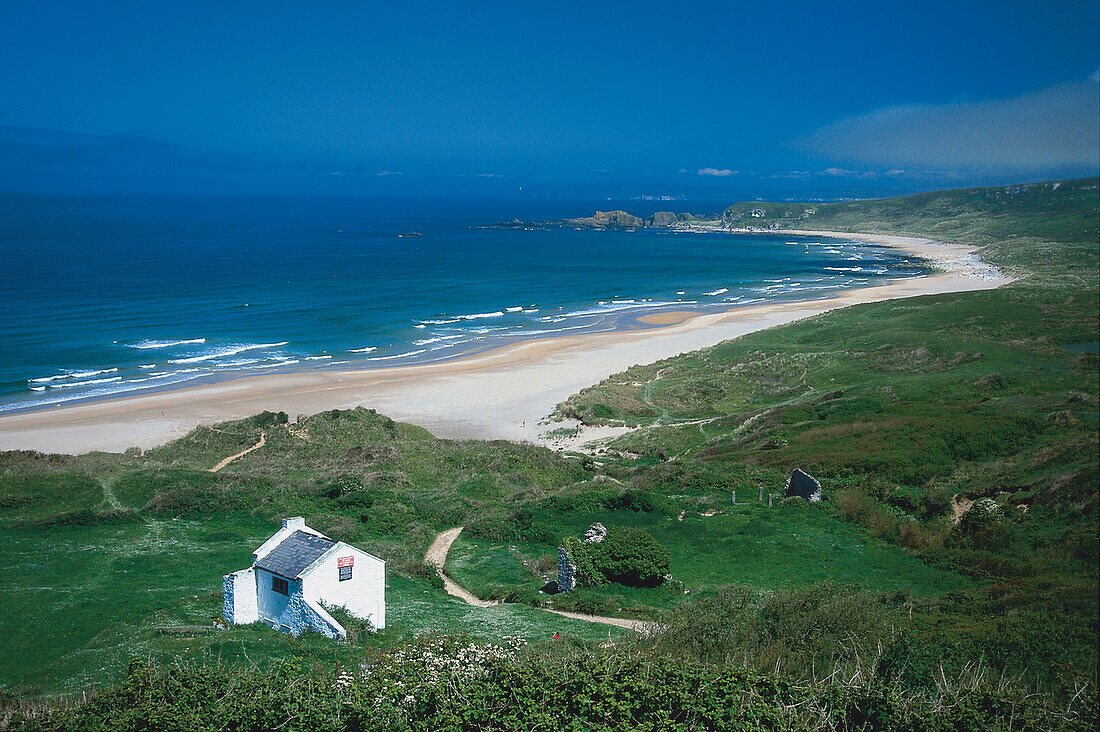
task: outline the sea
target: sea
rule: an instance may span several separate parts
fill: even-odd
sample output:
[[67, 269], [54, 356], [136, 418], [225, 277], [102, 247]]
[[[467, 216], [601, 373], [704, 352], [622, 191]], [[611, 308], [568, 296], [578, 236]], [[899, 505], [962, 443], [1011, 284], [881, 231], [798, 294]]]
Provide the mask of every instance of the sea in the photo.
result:
[[624, 209], [643, 217], [659, 209], [714, 214], [725, 208], [722, 202], [475, 200], [431, 198], [371, 199], [307, 197], [285, 198], [117, 195], [59, 196], [0, 194], [0, 414], [151, 391], [253, 374], [307, 370], [388, 367], [453, 358], [523, 339], [646, 327], [639, 317], [664, 310], [712, 312], [766, 302], [830, 297], [841, 290], [927, 275], [928, 264], [904, 253], [858, 241], [771, 234], [695, 233], [643, 228], [633, 231], [577, 230], [569, 226], [493, 226], [502, 222], [542, 222], [590, 215], [596, 210]]

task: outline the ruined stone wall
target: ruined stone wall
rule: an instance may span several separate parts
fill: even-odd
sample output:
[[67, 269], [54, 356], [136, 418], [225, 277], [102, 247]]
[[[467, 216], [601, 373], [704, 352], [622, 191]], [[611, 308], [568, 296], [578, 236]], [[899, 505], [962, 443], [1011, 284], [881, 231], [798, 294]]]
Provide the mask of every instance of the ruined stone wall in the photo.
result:
[[330, 638], [339, 639], [346, 637], [346, 632], [343, 627], [322, 608], [314, 603], [309, 601], [299, 591], [292, 594], [286, 609], [280, 619], [281, 626], [290, 627], [290, 632], [296, 636], [310, 630], [320, 633]]
[[558, 554], [558, 578], [557, 582], [558, 592], [569, 592], [575, 589], [576, 585], [576, 576], [577, 568], [565, 546], [560, 546]]

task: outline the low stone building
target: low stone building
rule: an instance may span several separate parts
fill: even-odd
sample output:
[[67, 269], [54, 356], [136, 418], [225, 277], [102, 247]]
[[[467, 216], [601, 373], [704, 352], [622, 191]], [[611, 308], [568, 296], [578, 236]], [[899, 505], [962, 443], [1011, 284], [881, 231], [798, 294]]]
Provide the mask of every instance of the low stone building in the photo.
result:
[[260, 621], [278, 630], [298, 635], [310, 629], [333, 638], [346, 638], [346, 631], [321, 605], [344, 607], [353, 616], [369, 620], [376, 629], [385, 628], [385, 561], [345, 543], [333, 540], [306, 525], [302, 517], [283, 519], [282, 528], [254, 552], [252, 566], [223, 577], [224, 619], [233, 624], [247, 624]]

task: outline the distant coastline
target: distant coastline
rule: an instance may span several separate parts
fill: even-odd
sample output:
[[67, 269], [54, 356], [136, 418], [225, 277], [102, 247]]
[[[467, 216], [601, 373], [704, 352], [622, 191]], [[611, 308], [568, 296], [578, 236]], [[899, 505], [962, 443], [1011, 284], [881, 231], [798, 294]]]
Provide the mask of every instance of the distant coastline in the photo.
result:
[[244, 417], [265, 410], [301, 414], [364, 405], [399, 419], [423, 425], [441, 437], [524, 440], [551, 443], [539, 421], [569, 395], [633, 364], [650, 362], [759, 330], [854, 304], [927, 294], [995, 288], [1011, 280], [980, 260], [974, 248], [909, 237], [868, 235], [806, 230], [798, 233], [810, 236], [841, 236], [899, 249], [934, 262], [938, 273], [879, 286], [845, 290], [827, 299], [763, 303], [698, 314], [680, 308], [674, 324], [647, 323], [603, 333], [569, 334], [525, 339], [452, 359], [423, 364], [371, 369], [332, 369], [248, 376], [175, 389], [0, 416], [0, 449], [32, 449], [51, 452], [79, 453], [90, 450], [121, 451], [134, 446], [145, 449], [186, 433], [196, 425]]

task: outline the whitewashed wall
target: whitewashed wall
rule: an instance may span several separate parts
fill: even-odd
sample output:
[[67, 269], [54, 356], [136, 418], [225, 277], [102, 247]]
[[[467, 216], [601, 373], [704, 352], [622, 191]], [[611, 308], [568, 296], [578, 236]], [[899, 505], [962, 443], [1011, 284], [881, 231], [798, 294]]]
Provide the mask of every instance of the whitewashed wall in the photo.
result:
[[255, 572], [251, 567], [223, 576], [223, 618], [228, 622], [236, 624], [249, 624], [258, 621], [257, 590]]
[[[385, 562], [340, 541], [334, 550], [309, 569], [302, 579], [303, 593], [305, 597], [322, 602], [327, 605], [345, 607], [353, 616], [368, 619], [376, 629], [384, 629], [386, 621], [385, 594]], [[339, 581], [339, 558], [350, 556], [354, 558], [352, 579], [343, 582]]]

